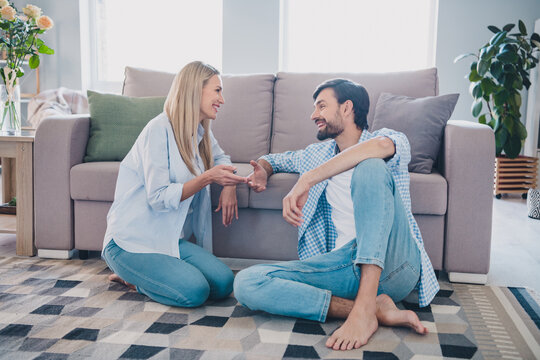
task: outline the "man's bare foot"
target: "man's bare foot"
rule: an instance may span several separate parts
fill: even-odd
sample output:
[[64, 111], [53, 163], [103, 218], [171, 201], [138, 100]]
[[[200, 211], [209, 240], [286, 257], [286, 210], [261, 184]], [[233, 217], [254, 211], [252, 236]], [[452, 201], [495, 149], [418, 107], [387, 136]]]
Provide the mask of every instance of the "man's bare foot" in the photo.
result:
[[422, 325], [416, 313], [410, 310], [400, 310], [389, 296], [385, 294], [382, 294], [376, 297], [377, 309], [376, 316], [380, 325], [393, 326], [403, 326], [410, 327], [418, 333], [424, 335], [428, 333], [428, 329]]
[[366, 344], [378, 328], [378, 321], [375, 313], [375, 309], [364, 309], [357, 311], [351, 311], [344, 324], [334, 332], [326, 342], [326, 346], [335, 350], [346, 350], [357, 349]]
[[136, 287], [132, 284], [131, 284], [120, 278], [117, 274], [114, 273], [108, 276], [109, 281], [112, 281], [117, 282], [126, 286], [132, 290], [136, 290]]

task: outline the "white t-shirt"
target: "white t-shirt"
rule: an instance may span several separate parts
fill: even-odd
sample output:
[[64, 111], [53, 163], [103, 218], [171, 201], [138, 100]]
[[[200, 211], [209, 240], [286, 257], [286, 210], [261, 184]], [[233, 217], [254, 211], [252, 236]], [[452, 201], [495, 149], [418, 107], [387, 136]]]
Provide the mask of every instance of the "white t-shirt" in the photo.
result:
[[337, 237], [335, 247], [332, 251], [336, 250], [356, 238], [355, 221], [354, 219], [353, 206], [351, 194], [351, 180], [354, 168], [334, 176], [328, 179], [328, 183], [326, 189], [326, 197], [328, 202], [332, 208], [332, 220], [336, 228], [338, 236]]

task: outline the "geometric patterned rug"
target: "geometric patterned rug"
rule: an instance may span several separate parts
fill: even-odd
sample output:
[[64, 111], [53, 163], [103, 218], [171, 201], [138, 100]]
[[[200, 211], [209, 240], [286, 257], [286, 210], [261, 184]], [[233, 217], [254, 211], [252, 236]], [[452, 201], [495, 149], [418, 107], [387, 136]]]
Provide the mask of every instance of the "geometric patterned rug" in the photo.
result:
[[327, 338], [343, 321], [330, 319], [325, 324], [251, 311], [241, 305], [232, 297], [193, 309], [176, 308], [155, 303], [144, 296], [106, 279], [110, 272], [102, 259], [76, 260], [51, 260], [36, 258], [0, 257], [0, 359], [7, 359], [201, 359], [408, 359], [480, 359], [484, 358], [531, 359], [540, 358], [540, 302], [536, 294], [523, 288], [510, 288], [448, 283], [441, 281], [441, 290], [429, 307], [419, 309], [411, 297], [398, 306], [414, 310], [430, 333], [425, 336], [417, 335], [408, 329], [380, 327], [368, 344], [360, 349], [345, 352], [329, 350], [324, 344]]

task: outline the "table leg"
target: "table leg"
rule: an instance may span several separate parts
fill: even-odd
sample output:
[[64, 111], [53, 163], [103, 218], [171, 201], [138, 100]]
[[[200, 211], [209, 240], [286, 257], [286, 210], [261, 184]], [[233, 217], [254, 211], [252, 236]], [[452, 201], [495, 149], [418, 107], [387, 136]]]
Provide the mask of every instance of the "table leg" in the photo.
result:
[[2, 202], [5, 203], [9, 202], [15, 195], [16, 191], [15, 180], [15, 158], [10, 158], [2, 157]]
[[17, 143], [16, 152], [16, 166], [17, 164], [16, 179], [17, 207], [17, 238], [16, 251], [17, 255], [30, 256], [34, 256], [36, 252], [34, 244], [34, 237], [33, 180], [33, 143], [27, 142]]

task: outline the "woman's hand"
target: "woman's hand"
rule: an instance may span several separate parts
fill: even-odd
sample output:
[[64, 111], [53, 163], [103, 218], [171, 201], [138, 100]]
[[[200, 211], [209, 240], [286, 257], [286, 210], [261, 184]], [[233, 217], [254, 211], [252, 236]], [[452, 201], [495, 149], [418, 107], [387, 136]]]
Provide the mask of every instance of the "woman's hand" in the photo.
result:
[[227, 227], [227, 226], [231, 224], [234, 216], [238, 221], [238, 209], [236, 191], [236, 186], [224, 186], [221, 193], [219, 200], [219, 204], [215, 212], [222, 210], [222, 219], [223, 225]]
[[223, 186], [227, 186], [234, 185], [247, 182], [247, 178], [235, 175], [236, 167], [229, 165], [217, 165], [204, 172], [207, 179], [208, 184], [212, 183], [216, 183]]
[[302, 210], [308, 198], [310, 186], [307, 180], [302, 176], [297, 182], [288, 194], [284, 197], [283, 202], [283, 216], [285, 220], [292, 225], [298, 227], [302, 224], [303, 220], [303, 214]]
[[266, 171], [257, 161], [251, 160], [250, 163], [253, 168], [253, 172], [247, 177], [247, 181], [248, 185], [256, 192], [261, 192], [265, 190], [267, 183], [268, 175]]

